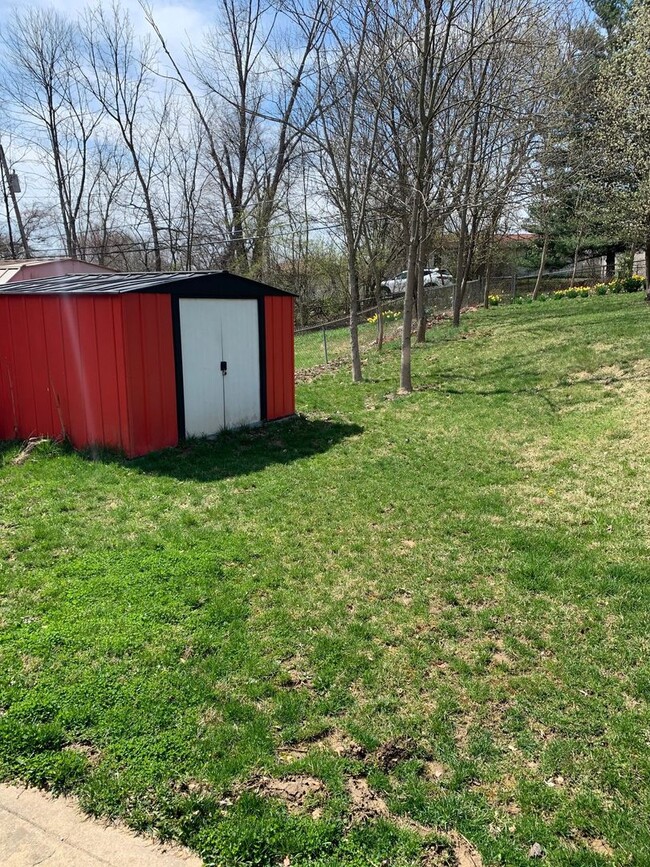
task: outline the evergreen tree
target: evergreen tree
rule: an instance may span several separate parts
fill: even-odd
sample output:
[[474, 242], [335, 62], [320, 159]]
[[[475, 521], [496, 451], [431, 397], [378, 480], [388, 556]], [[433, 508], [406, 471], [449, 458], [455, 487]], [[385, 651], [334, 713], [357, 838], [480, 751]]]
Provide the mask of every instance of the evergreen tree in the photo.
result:
[[633, 250], [643, 245], [645, 253], [646, 276], [650, 276], [650, 52], [650, 5], [644, 0], [635, 0], [615, 42], [614, 48], [600, 68], [596, 91], [599, 125], [595, 143], [601, 174], [607, 181], [603, 190], [601, 211], [604, 220], [615, 226], [626, 235]]

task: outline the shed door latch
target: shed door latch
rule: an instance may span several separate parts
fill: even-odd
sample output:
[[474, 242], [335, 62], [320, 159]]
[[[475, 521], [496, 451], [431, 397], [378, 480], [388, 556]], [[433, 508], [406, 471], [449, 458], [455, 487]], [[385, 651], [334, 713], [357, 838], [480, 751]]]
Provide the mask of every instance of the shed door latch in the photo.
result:
[[222, 375], [227, 375], [227, 361], [221, 361], [220, 367]]

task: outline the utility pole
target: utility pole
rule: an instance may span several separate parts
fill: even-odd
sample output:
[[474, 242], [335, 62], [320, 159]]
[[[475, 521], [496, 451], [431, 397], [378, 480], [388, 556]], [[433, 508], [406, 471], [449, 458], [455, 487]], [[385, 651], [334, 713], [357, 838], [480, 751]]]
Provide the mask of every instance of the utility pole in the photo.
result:
[[2, 189], [5, 208], [6, 218], [8, 231], [9, 247], [12, 259], [16, 259], [16, 253], [13, 235], [13, 230], [11, 220], [11, 216], [9, 202], [9, 197], [3, 171], [0, 172], [2, 183]]
[[0, 145], [0, 170], [3, 176], [3, 186], [9, 227], [10, 243], [12, 254], [15, 258], [15, 253], [9, 217], [9, 211], [7, 197], [7, 189], [11, 200], [17, 223], [22, 244], [24, 256], [27, 259], [31, 258], [31, 254], [28, 243], [18, 204], [13, 176], [10, 175], [5, 153], [1, 143]]

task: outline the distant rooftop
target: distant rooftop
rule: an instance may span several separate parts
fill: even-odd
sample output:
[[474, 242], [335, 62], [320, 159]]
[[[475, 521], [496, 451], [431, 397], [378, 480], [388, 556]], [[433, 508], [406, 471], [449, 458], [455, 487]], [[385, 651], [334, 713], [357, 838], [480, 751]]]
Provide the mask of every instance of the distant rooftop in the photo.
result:
[[524, 242], [530, 242], [538, 239], [538, 234], [527, 232], [508, 233], [499, 236], [498, 234], [497, 239], [501, 241]]
[[69, 273], [114, 273], [114, 269], [92, 263], [87, 262], [71, 257], [55, 257], [51, 258], [11, 259], [0, 259], [0, 285], [34, 278], [49, 277]]

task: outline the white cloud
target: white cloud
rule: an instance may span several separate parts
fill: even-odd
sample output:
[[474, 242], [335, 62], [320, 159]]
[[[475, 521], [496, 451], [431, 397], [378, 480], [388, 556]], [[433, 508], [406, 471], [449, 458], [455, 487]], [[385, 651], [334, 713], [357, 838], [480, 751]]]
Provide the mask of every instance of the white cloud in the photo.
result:
[[[156, 22], [173, 52], [180, 55], [186, 45], [198, 45], [206, 29], [212, 22], [214, 14], [212, 5], [202, 0], [194, 0], [190, 2], [177, 3], [159, 2], [152, 0], [151, 4]], [[85, 0], [33, 0], [25, 4], [18, 4], [13, 0], [0, 0], [0, 20], [6, 19], [14, 8], [23, 11], [27, 5], [37, 8], [52, 8], [72, 18], [79, 17], [92, 2]], [[128, 13], [138, 34], [143, 35], [151, 32], [142, 10], [137, 0], [120, 0], [120, 4]]]

